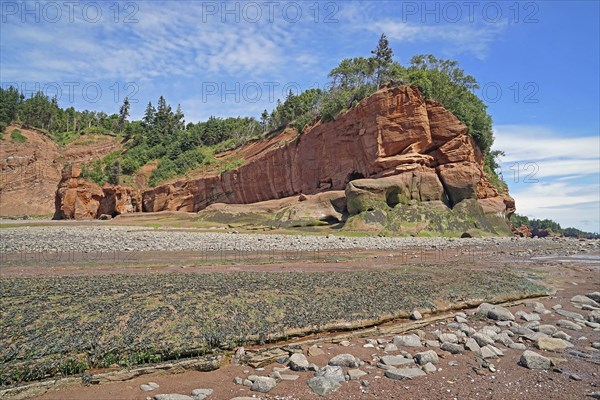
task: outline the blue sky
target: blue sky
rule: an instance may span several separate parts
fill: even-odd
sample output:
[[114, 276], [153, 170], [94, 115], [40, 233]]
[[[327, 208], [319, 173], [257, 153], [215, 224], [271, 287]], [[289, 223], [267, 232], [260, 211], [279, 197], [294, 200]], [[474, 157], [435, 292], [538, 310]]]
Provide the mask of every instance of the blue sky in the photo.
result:
[[478, 94], [486, 100], [495, 125], [496, 148], [506, 151], [501, 170], [517, 203], [518, 212], [538, 218], [553, 218], [565, 226], [600, 232], [600, 56], [599, 1], [450, 2], [355, 2], [351, 1], [245, 2], [180, 1], [84, 2], [25, 2], [1, 1], [1, 84], [18, 84], [24, 92], [42, 88], [50, 95], [58, 93], [61, 105], [115, 113], [126, 94], [133, 100], [132, 117], [140, 118], [146, 103], [164, 95], [171, 105], [181, 103], [187, 121], [199, 121], [211, 116], [258, 116], [263, 109], [273, 109], [274, 101], [289, 89], [300, 90], [327, 85], [327, 73], [345, 57], [368, 56], [382, 31], [388, 35], [396, 60], [406, 64], [412, 55], [427, 53], [456, 60], [482, 84]]

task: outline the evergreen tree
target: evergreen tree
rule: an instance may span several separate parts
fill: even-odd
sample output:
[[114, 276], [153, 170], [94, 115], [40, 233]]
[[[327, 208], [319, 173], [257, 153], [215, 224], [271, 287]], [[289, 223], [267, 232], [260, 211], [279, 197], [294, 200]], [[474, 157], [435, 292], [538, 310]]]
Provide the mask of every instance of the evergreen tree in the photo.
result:
[[376, 49], [370, 52], [374, 55], [374, 57], [376, 68], [376, 75], [378, 89], [383, 83], [385, 83], [389, 77], [389, 69], [392, 64], [393, 50], [389, 46], [389, 42], [385, 34], [382, 34], [378, 42]]
[[124, 127], [125, 122], [127, 118], [129, 115], [130, 104], [128, 98], [129, 97], [125, 97], [123, 104], [120, 108], [119, 112], [118, 127], [120, 132], [122, 132]]
[[17, 114], [19, 107], [23, 101], [23, 95], [15, 88], [11, 86], [6, 89], [0, 87], [0, 131], [2, 131], [12, 122], [17, 118]]
[[178, 104], [176, 111], [174, 115], [174, 121], [176, 125], [176, 129], [181, 130], [185, 130], [185, 125], [184, 114], [181, 108], [180, 104]]
[[267, 110], [265, 108], [261, 115], [261, 121], [260, 119], [261, 127], [262, 125], [264, 131], [266, 131], [269, 123], [269, 114]]
[[144, 116], [142, 120], [145, 127], [149, 129], [153, 127], [154, 125], [156, 111], [157, 110], [153, 107], [152, 102], [149, 102], [146, 108]]

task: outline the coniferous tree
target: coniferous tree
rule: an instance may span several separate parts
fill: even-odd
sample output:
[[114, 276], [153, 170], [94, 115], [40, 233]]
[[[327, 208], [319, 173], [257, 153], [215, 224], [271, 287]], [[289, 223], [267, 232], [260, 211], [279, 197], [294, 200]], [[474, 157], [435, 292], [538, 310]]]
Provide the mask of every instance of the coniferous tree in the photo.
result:
[[119, 111], [118, 127], [120, 132], [122, 132], [124, 127], [125, 122], [127, 118], [129, 115], [130, 104], [128, 98], [129, 97], [125, 97], [124, 101]]
[[389, 41], [384, 33], [382, 34], [378, 42], [377, 48], [371, 52], [374, 56], [375, 63], [376, 67], [376, 74], [377, 84], [378, 88], [389, 78], [388, 73], [390, 66], [392, 65], [393, 51], [389, 46]]
[[144, 116], [142, 120], [145, 127], [149, 129], [153, 127], [155, 118], [156, 110], [152, 104], [152, 102], [149, 102], [146, 108]]

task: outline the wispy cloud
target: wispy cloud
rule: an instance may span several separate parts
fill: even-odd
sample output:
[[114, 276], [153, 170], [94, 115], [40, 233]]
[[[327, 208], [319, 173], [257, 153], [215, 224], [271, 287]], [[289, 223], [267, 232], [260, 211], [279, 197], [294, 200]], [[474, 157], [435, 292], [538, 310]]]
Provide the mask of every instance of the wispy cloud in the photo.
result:
[[531, 161], [560, 159], [595, 160], [600, 159], [600, 135], [590, 136], [574, 136], [566, 132], [559, 134], [545, 127], [533, 125], [498, 125], [494, 127], [495, 133], [495, 147], [502, 150], [506, 153], [504, 160], [506, 162], [527, 160]]
[[501, 165], [504, 178], [516, 200], [518, 212], [532, 217], [555, 219], [564, 226], [572, 226], [593, 231], [600, 231], [600, 135], [588, 136], [576, 136], [566, 132], [556, 132], [543, 126], [527, 125], [499, 125], [494, 128], [496, 140], [494, 147], [505, 152]]
[[[435, 43], [440, 45], [444, 54], [450, 56], [455, 56], [461, 54], [468, 54], [480, 59], [484, 59], [489, 55], [490, 46], [508, 27], [508, 21], [504, 19], [493, 22], [463, 18], [452, 22], [446, 18], [437, 5], [438, 12], [428, 18], [424, 17], [422, 8], [430, 7], [424, 3], [411, 3], [411, 7], [416, 7], [417, 13], [408, 15], [406, 7], [400, 3], [388, 6], [393, 12], [382, 15], [379, 8], [369, 3], [358, 2], [344, 5], [343, 16], [353, 30], [369, 31], [378, 34], [385, 33], [390, 39], [405, 43]], [[397, 14], [392, 17], [388, 14]]]

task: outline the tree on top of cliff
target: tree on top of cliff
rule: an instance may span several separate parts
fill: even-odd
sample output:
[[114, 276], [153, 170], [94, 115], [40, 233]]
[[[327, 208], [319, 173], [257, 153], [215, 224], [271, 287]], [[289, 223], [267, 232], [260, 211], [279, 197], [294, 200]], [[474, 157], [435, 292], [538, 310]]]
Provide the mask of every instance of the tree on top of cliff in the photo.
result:
[[124, 125], [126, 120], [129, 115], [130, 105], [128, 97], [125, 97], [124, 101], [122, 105], [119, 110], [119, 116], [118, 123], [119, 131], [122, 132], [124, 128]]
[[2, 131], [16, 118], [19, 107], [24, 100], [24, 96], [15, 88], [11, 86], [5, 89], [0, 86], [0, 132]]
[[393, 50], [389, 46], [389, 41], [384, 32], [380, 38], [377, 45], [376, 49], [370, 52], [375, 56], [373, 58], [376, 68], [375, 67], [377, 86], [380, 87], [389, 77], [389, 69], [392, 64], [393, 60]]

